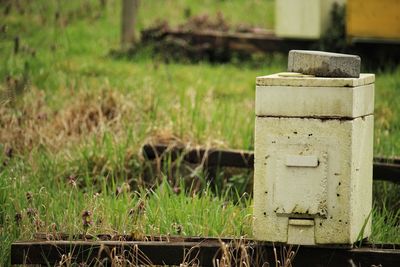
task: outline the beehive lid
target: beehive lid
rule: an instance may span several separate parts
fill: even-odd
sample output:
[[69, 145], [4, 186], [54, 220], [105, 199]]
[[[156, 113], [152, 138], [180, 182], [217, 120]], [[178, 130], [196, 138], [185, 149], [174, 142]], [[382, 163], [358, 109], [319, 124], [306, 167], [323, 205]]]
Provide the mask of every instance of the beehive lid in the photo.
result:
[[374, 108], [374, 82], [375, 78], [374, 74], [360, 74], [360, 78], [323, 78], [295, 73], [279, 73], [273, 75], [258, 77], [256, 81], [257, 85], [256, 94], [255, 112], [257, 116], [294, 117], [329, 118], [353, 118], [373, 114]]
[[261, 76], [256, 78], [256, 86], [284, 86], [307, 87], [354, 87], [361, 86], [374, 83], [375, 79], [375, 74], [360, 74], [360, 78], [336, 78], [316, 77], [312, 75], [306, 75], [299, 73], [287, 72], [284, 72], [265, 76]]

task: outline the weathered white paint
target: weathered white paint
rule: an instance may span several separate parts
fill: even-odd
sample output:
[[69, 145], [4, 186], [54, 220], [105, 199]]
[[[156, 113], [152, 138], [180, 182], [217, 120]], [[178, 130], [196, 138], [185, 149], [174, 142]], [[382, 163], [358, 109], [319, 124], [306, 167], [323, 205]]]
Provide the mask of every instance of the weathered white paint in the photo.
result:
[[[256, 122], [255, 137], [254, 213], [254, 237], [260, 240], [298, 244], [350, 244], [356, 241], [371, 211], [372, 205], [373, 116], [374, 85], [370, 83], [364, 84], [356, 87], [342, 87], [304, 86], [300, 87], [284, 85], [258, 86], [256, 108], [264, 112], [257, 112]], [[334, 109], [330, 102], [336, 99], [348, 107], [344, 109]], [[369, 220], [361, 236], [366, 237], [370, 235], [371, 225]], [[362, 75], [359, 79], [367, 79], [374, 76]], [[281, 88], [285, 93], [276, 98]], [[294, 77], [285, 77], [285, 79], [298, 79]], [[337, 97], [344, 92], [349, 93]], [[307, 103], [302, 101], [308, 98]]]
[[[315, 220], [315, 244], [349, 244], [355, 242], [365, 220], [368, 216], [372, 206], [372, 173], [373, 115], [351, 120], [326, 120], [303, 118], [276, 118], [256, 117], [255, 148], [254, 210], [254, 235], [257, 239], [278, 242], [288, 242], [288, 218], [311, 218]], [[287, 167], [283, 159], [289, 152], [306, 155], [318, 155], [319, 163], [317, 168]], [[363, 232], [365, 237], [370, 234], [370, 223]], [[291, 230], [299, 229], [300, 225]], [[303, 242], [294, 242], [299, 244]]]
[[[276, 75], [264, 77], [263, 82], [270, 85], [260, 85], [256, 86], [256, 98], [255, 111], [257, 116], [307, 117], [341, 117], [354, 118], [371, 114], [374, 112], [374, 84], [372, 83], [375, 75], [363, 75], [358, 79], [349, 78], [352, 80], [351, 84], [360, 84], [357, 86], [336, 86], [343, 85], [344, 78], [310, 78], [280, 77], [274, 82]], [[303, 86], [297, 86], [298, 81], [303, 81]]]

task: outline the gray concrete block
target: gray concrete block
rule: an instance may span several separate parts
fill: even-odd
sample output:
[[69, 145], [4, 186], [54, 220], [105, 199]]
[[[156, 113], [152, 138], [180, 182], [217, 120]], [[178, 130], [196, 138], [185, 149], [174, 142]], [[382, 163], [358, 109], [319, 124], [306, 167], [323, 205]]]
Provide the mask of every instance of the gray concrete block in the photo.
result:
[[360, 75], [361, 60], [359, 56], [353, 55], [334, 53], [317, 51], [299, 50], [292, 50], [289, 52], [288, 63], [288, 72], [297, 72], [305, 74], [314, 75], [318, 77], [345, 77], [358, 78]]

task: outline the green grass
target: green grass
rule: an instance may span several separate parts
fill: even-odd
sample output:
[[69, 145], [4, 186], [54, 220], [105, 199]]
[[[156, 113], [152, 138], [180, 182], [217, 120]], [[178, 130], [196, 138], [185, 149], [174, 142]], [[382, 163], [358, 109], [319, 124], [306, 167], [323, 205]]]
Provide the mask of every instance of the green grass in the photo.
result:
[[[0, 26], [7, 25], [7, 31], [0, 33], [0, 95], [3, 99], [0, 110], [0, 257], [4, 265], [8, 264], [9, 246], [16, 238], [29, 239], [37, 231], [63, 231], [70, 233], [87, 231], [91, 234], [109, 232], [132, 233], [228, 236], [251, 235], [251, 198], [230, 195], [227, 185], [243, 184], [243, 177], [235, 176], [217, 193], [212, 190], [198, 190], [196, 194], [184, 194], [179, 172], [149, 178], [139, 153], [140, 147], [150, 136], [157, 139], [176, 137], [188, 142], [213, 146], [253, 149], [255, 77], [285, 70], [285, 58], [276, 54], [256, 68], [248, 63], [223, 64], [164, 62], [145, 51], [131, 58], [114, 58], [109, 52], [119, 48], [119, 1], [109, 1], [106, 9], [101, 8], [98, 1], [27, 1], [22, 5], [24, 13], [13, 6], [10, 14], [0, 16]], [[150, 25], [158, 18], [169, 18], [174, 26], [184, 20], [185, 9], [190, 9], [192, 14], [209, 13], [212, 17], [220, 10], [229, 22], [273, 27], [273, 1], [182, 1], [163, 1], [147, 0], [142, 2], [138, 22], [138, 31]], [[375, 154], [389, 156], [398, 155], [400, 150], [399, 119], [400, 99], [397, 95], [400, 89], [400, 67], [391, 72], [377, 72], [376, 91]], [[390, 210], [397, 205], [398, 187], [382, 183], [374, 187], [376, 208], [373, 214], [373, 241], [400, 242], [399, 214]], [[84, 230], [81, 215], [86, 210], [91, 212], [91, 226]], [[162, 187], [141, 188], [149, 180], [164, 180]], [[13, 39], [19, 35], [21, 46], [18, 54], [13, 54]], [[144, 212], [129, 214], [142, 200], [146, 203]], [[173, 193], [165, 180], [181, 188], [182, 194]], [[200, 172], [195, 175], [200, 188], [207, 188]], [[115, 193], [118, 188], [125, 188], [118, 197]], [[128, 182], [132, 190], [126, 190]], [[26, 84], [23, 77], [29, 78]]]
[[380, 242], [384, 241], [387, 243], [392, 243], [399, 244], [400, 240], [399, 223], [399, 217], [400, 215], [399, 210], [375, 209], [372, 215], [373, 219], [372, 230], [372, 235], [371, 242]]

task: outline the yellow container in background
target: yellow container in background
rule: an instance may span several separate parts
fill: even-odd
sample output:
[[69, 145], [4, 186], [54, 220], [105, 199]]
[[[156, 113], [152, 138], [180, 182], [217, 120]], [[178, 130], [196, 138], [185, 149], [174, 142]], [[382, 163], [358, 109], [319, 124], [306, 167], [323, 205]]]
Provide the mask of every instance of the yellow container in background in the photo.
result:
[[347, 36], [351, 38], [355, 37], [360, 38], [371, 39], [400, 40], [400, 0], [347, 0], [346, 25]]

